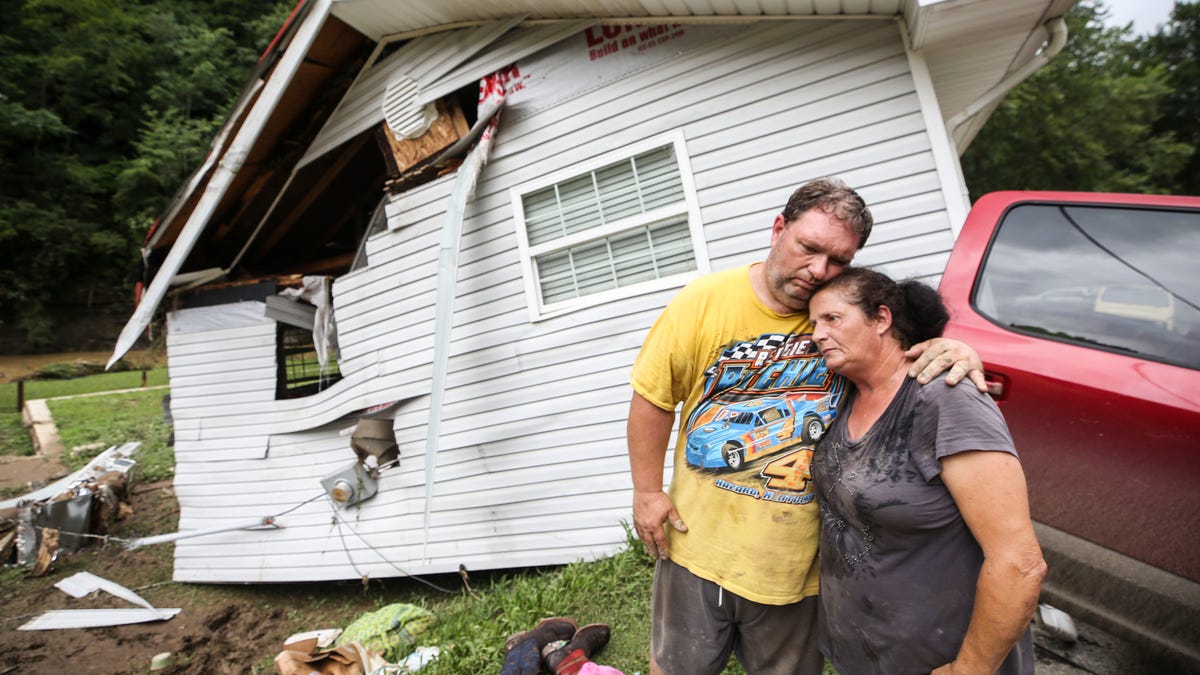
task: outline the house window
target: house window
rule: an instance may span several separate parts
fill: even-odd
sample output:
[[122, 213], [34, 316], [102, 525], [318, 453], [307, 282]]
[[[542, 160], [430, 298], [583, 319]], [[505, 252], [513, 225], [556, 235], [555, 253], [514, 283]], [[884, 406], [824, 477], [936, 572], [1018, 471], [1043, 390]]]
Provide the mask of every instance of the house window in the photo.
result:
[[650, 287], [676, 285], [693, 273], [707, 271], [708, 262], [704, 251], [690, 173], [681, 141], [662, 141], [624, 153], [618, 157], [609, 156], [596, 167], [574, 172], [555, 182], [513, 190], [531, 313], [535, 320], [646, 290]]
[[288, 399], [308, 396], [322, 391], [341, 379], [336, 358], [331, 358], [323, 372], [320, 366], [311, 330], [281, 322], [277, 326], [278, 364], [277, 387], [277, 399]]

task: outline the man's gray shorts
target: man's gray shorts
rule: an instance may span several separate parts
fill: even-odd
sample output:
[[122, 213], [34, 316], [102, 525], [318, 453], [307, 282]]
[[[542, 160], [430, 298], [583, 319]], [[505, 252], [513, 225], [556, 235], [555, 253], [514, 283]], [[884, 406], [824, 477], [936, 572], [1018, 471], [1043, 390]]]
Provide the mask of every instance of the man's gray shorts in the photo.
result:
[[757, 603], [724, 590], [714, 583], [696, 576], [678, 564], [667, 560], [657, 562], [652, 593], [652, 655], [659, 668], [669, 675], [717, 675], [722, 671], [733, 652], [749, 675], [821, 675], [824, 660], [817, 648], [816, 630], [818, 597], [811, 596], [793, 604], [778, 606]]

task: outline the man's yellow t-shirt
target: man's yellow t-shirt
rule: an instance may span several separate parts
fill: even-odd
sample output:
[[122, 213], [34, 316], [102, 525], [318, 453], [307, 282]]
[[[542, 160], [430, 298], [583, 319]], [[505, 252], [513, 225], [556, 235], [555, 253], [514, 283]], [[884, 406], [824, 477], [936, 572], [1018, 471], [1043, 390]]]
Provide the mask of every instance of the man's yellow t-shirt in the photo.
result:
[[818, 514], [809, 474], [813, 445], [831, 423], [845, 385], [829, 371], [810, 340], [811, 326], [807, 312], [785, 316], [769, 310], [756, 296], [750, 282], [750, 266], [710, 274], [687, 285], [667, 307], [651, 329], [634, 366], [630, 380], [636, 392], [661, 409], [671, 410], [683, 402], [669, 494], [688, 529], [684, 534], [667, 527], [671, 559], [697, 575], [752, 601], [775, 605], [788, 604], [818, 593]]

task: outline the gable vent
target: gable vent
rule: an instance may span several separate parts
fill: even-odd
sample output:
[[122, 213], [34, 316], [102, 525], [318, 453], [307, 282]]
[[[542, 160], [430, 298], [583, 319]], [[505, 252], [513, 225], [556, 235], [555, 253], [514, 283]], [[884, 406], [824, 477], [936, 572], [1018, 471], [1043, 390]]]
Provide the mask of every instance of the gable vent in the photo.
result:
[[388, 85], [382, 103], [385, 121], [390, 129], [400, 138], [415, 138], [427, 131], [436, 117], [436, 111], [433, 104], [418, 106], [415, 101], [420, 89], [417, 82], [407, 77], [402, 77]]

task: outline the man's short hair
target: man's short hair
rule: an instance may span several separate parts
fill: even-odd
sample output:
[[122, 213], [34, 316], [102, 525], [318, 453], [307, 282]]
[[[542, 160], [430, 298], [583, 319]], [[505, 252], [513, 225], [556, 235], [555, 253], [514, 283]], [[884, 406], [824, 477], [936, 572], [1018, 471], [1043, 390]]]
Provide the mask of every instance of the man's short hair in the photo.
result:
[[865, 245], [873, 226], [873, 216], [861, 197], [840, 178], [826, 177], [813, 180], [796, 189], [789, 199], [782, 213], [786, 222], [790, 223], [807, 211], [818, 208], [846, 226], [859, 236], [859, 250]]

